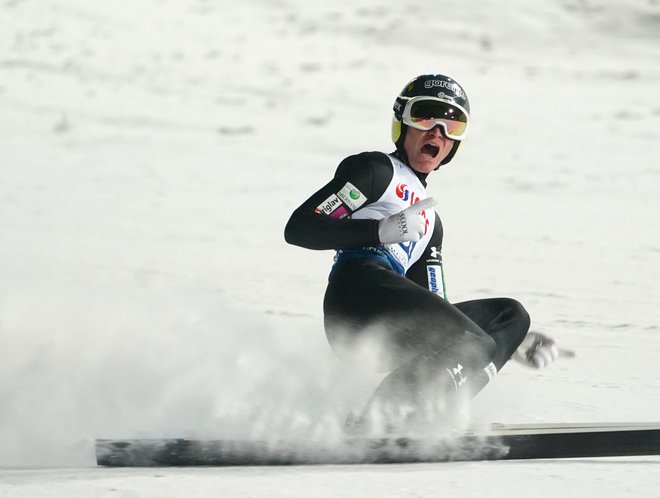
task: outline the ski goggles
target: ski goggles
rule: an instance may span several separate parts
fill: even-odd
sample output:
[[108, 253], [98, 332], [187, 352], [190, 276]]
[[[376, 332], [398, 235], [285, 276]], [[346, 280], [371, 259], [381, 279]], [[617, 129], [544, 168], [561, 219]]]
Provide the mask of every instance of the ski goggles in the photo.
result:
[[431, 130], [437, 126], [441, 126], [447, 138], [455, 140], [462, 140], [465, 136], [469, 118], [468, 112], [463, 108], [456, 104], [451, 104], [435, 97], [421, 96], [411, 98], [406, 102], [402, 116], [402, 121], [407, 125], [416, 129], [426, 131]]

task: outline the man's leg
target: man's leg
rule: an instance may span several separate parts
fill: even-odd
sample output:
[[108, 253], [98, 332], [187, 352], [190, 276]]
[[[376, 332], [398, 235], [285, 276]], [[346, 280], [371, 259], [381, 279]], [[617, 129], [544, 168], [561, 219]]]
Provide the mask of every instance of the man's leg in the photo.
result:
[[518, 301], [508, 298], [492, 298], [488, 299], [473, 300], [454, 304], [456, 307], [473, 321], [495, 341], [496, 349], [493, 362], [498, 371], [503, 367], [523, 341], [529, 330], [530, 324], [530, 318], [528, 313]]

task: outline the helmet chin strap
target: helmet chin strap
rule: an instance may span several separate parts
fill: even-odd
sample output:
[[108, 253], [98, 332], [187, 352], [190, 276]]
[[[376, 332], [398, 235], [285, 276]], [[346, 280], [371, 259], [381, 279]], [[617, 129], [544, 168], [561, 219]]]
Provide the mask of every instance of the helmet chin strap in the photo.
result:
[[401, 121], [400, 130], [400, 134], [398, 139], [395, 145], [399, 156], [404, 162], [409, 163], [406, 151], [404, 145], [407, 132], [408, 126]]
[[440, 163], [436, 170], [441, 166], [450, 162], [453, 158], [457, 151], [460, 146], [461, 142], [459, 141], [454, 141], [452, 148], [449, 153]]

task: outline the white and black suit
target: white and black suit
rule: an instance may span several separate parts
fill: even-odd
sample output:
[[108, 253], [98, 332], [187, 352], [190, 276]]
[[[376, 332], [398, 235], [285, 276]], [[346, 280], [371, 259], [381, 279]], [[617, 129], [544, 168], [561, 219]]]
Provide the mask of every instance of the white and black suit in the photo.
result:
[[[315, 193], [294, 211], [285, 229], [285, 238], [289, 243], [316, 250], [333, 249], [337, 251], [324, 300], [325, 329], [330, 344], [339, 355], [351, 361], [362, 360], [365, 366], [389, 372], [369, 403], [428, 406], [428, 399], [443, 400], [445, 408], [462, 392], [475, 395], [511, 357], [528, 332], [530, 319], [520, 302], [507, 298], [483, 299], [451, 304], [446, 298], [441, 257], [443, 230], [440, 219], [433, 209], [425, 209], [427, 231], [420, 241], [395, 244], [381, 244], [378, 234], [379, 220], [396, 213], [427, 197], [425, 175], [416, 172], [395, 153], [366, 152], [343, 159], [331, 181]], [[364, 348], [364, 344], [372, 344], [378, 352], [377, 362]]]

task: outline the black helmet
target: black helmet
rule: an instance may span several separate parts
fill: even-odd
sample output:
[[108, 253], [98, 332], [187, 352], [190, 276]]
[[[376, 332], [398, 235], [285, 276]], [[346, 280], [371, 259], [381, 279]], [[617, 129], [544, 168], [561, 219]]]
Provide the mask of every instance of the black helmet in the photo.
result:
[[408, 125], [405, 118], [410, 116], [410, 106], [416, 97], [430, 97], [435, 101], [449, 104], [454, 112], [460, 115], [460, 120], [463, 124], [460, 133], [456, 136], [448, 136], [446, 124], [440, 123], [443, 133], [455, 142], [450, 152], [440, 165], [446, 164], [453, 158], [459, 147], [464, 136], [467, 125], [470, 110], [468, 98], [462, 87], [453, 79], [440, 74], [425, 74], [417, 77], [407, 84], [396, 99], [393, 106], [394, 114], [392, 125], [392, 139], [399, 153], [405, 157], [405, 151], [403, 146]]

